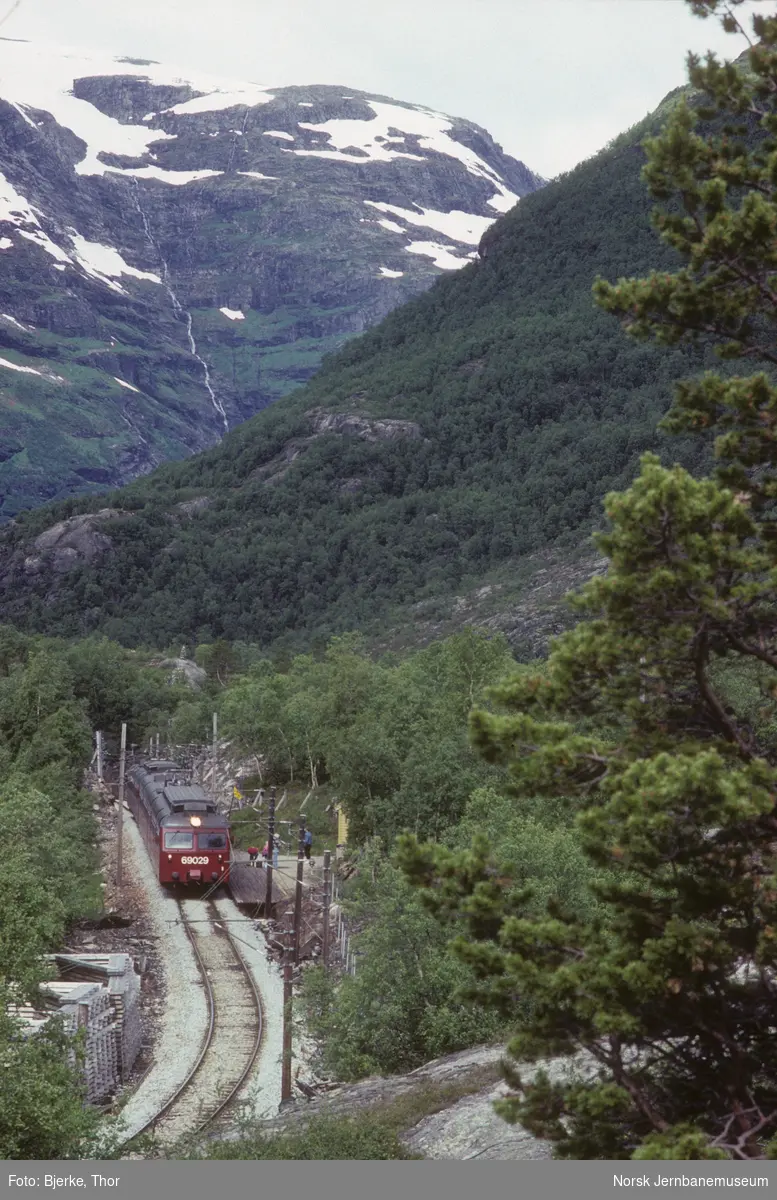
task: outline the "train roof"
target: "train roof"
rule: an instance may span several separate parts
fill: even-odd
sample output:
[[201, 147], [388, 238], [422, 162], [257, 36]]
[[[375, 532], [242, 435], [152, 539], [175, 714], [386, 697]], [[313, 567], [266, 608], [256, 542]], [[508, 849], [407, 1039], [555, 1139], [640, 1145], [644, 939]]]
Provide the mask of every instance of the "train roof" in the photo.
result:
[[[133, 767], [129, 774], [146, 807], [152, 811], [159, 825], [179, 824], [190, 814], [199, 816], [203, 827], [210, 828], [228, 825], [228, 820], [218, 812], [217, 806], [199, 785], [181, 782], [180, 776], [187, 774], [179, 765], [165, 760], [148, 760]], [[167, 780], [171, 774], [174, 779]]]
[[203, 789], [197, 785], [175, 785], [171, 784], [164, 787], [164, 793], [172, 808], [181, 811], [215, 811], [215, 803], [209, 799]]
[[169, 772], [180, 772], [184, 769], [180, 765], [170, 760], [158, 759], [142, 760], [138, 765], [142, 769], [151, 772], [158, 772], [162, 771]]

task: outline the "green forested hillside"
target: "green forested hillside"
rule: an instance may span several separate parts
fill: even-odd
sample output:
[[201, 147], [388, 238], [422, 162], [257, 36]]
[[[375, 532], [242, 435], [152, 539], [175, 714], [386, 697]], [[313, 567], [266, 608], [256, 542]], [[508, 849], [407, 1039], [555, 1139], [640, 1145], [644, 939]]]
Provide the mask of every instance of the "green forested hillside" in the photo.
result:
[[[296, 637], [323, 636], [373, 620], [390, 607], [442, 594], [558, 539], [575, 546], [599, 517], [602, 494], [627, 482], [646, 447], [696, 468], [701, 449], [656, 433], [655, 425], [670, 403], [672, 381], [699, 363], [680, 350], [656, 350], [623, 337], [617, 321], [593, 307], [593, 278], [636, 274], [673, 262], [649, 225], [650, 204], [641, 180], [641, 138], [661, 121], [661, 110], [599, 155], [525, 200], [487, 232], [481, 261], [443, 280], [331, 358], [307, 386], [235, 430], [217, 449], [169, 466], [100, 501], [116, 509], [92, 558], [76, 550], [50, 568], [51, 542], [30, 543], [56, 520], [97, 509], [94, 497], [27, 514], [5, 533], [0, 556], [0, 615], [25, 626], [74, 636], [97, 628], [129, 644], [222, 637], [269, 643], [293, 631]], [[201, 496], [207, 504], [179, 507]]]

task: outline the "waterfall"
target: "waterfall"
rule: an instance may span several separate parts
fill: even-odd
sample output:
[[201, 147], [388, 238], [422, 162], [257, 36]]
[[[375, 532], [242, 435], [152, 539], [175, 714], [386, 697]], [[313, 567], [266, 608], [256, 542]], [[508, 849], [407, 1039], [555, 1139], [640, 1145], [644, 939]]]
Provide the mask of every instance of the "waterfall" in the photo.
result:
[[191, 354], [202, 367], [205, 385], [214, 408], [221, 418], [226, 433], [229, 429], [227, 414], [212, 385], [209, 366], [199, 353], [192, 330], [192, 315], [180, 302], [170, 280], [168, 265], [152, 232], [149, 220], [141, 201], [137, 180], [133, 180], [133, 198], [144, 228], [146, 238], [162, 268], [161, 273], [162, 285], [168, 294], [175, 317], [185, 322], [187, 339]]

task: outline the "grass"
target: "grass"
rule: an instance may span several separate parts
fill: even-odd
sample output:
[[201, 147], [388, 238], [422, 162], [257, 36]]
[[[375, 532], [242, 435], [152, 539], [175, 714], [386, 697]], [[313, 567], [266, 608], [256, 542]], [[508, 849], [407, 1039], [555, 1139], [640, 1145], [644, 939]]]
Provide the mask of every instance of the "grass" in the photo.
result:
[[422, 1157], [408, 1153], [401, 1138], [424, 1119], [452, 1106], [462, 1099], [498, 1082], [502, 1075], [496, 1063], [463, 1070], [455, 1081], [438, 1084], [427, 1082], [390, 1101], [379, 1101], [363, 1111], [364, 1102], [354, 1101], [355, 1113], [320, 1112], [308, 1118], [296, 1113], [290, 1125], [271, 1131], [249, 1123], [244, 1126], [243, 1136], [235, 1141], [211, 1145], [207, 1153], [208, 1158], [249, 1160], [258, 1159], [406, 1159]]

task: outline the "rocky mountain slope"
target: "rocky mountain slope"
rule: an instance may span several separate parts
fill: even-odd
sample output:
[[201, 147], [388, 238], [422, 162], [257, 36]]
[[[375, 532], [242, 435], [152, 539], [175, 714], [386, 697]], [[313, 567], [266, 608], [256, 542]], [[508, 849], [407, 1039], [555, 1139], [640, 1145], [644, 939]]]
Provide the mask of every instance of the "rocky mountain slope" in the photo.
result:
[[527, 197], [485, 233], [478, 261], [443, 278], [326, 361], [313, 379], [233, 431], [215, 449], [161, 469], [98, 502], [81, 499], [21, 516], [0, 538], [0, 618], [67, 636], [98, 629], [127, 644], [176, 645], [220, 637], [296, 648], [348, 629], [363, 628], [388, 647], [431, 638], [467, 622], [505, 630], [523, 657], [540, 654], [548, 635], [563, 627], [559, 596], [602, 563], [581, 552], [608, 490], [628, 485], [641, 452], [650, 448], [695, 470], [706, 461], [698, 442], [660, 436], [655, 426], [671, 400], [673, 381], [703, 364], [705, 352], [637, 344], [592, 303], [591, 286], [597, 272], [611, 279], [674, 264], [649, 224], [650, 201], [640, 177], [642, 136], [659, 125], [672, 98], [654, 116], [568, 175]]
[[492, 221], [543, 182], [475, 125], [419, 107], [338, 87], [268, 87], [196, 76], [154, 63], [95, 58], [0, 38], [0, 518], [52, 498], [122, 483], [159, 464], [216, 443], [223, 433], [310, 377], [325, 355], [446, 273], [457, 271], [476, 257], [478, 241]]

